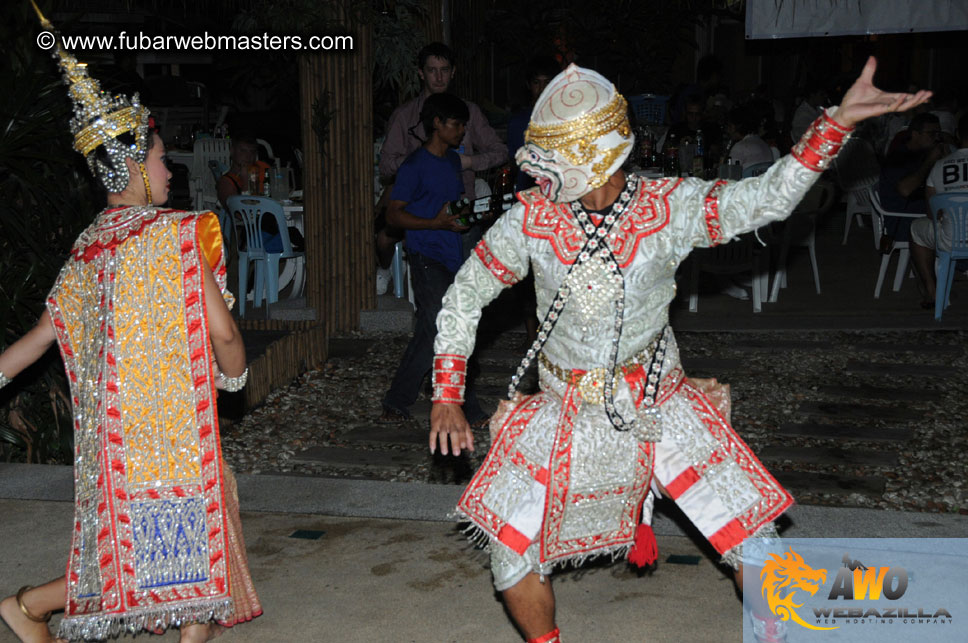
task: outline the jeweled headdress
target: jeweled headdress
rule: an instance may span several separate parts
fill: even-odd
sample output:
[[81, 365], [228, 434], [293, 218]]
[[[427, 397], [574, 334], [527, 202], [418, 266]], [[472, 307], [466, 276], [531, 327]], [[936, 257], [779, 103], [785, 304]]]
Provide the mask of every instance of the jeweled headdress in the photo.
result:
[[[124, 158], [130, 158], [140, 165], [150, 205], [151, 199], [144, 164], [147, 152], [149, 129], [149, 110], [141, 104], [137, 92], [130, 99], [122, 95], [111, 96], [102, 91], [98, 81], [88, 75], [86, 63], [78, 62], [73, 55], [62, 48], [60, 38], [52, 24], [45, 18], [35, 3], [31, 0], [42, 26], [57, 35], [53, 55], [60, 67], [74, 107], [74, 116], [69, 123], [74, 139], [74, 148], [85, 157], [89, 167], [109, 192], [121, 192], [128, 185], [129, 173]], [[128, 132], [134, 134], [134, 143], [126, 145], [115, 137]], [[94, 155], [94, 150], [103, 145], [107, 155], [108, 163]]]
[[523, 171], [535, 177], [546, 196], [557, 202], [572, 201], [605, 184], [611, 174], [618, 170], [633, 148], [634, 137], [629, 126], [626, 101], [616, 90], [613, 84], [596, 72], [571, 64], [550, 82], [536, 102], [525, 137], [526, 144], [516, 153], [516, 159]]

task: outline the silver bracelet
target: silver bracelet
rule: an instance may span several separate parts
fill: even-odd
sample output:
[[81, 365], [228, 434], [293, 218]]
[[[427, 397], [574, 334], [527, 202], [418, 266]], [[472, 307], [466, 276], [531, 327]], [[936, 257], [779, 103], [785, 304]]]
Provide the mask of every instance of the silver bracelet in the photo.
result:
[[246, 367], [242, 374], [236, 377], [228, 377], [223, 373], [220, 372], [218, 376], [219, 377], [222, 389], [228, 392], [236, 392], [242, 389], [246, 384], [249, 372], [248, 366]]
[[12, 379], [6, 376], [1, 372], [0, 373], [0, 389], [1, 389], [7, 385], [12, 381]]

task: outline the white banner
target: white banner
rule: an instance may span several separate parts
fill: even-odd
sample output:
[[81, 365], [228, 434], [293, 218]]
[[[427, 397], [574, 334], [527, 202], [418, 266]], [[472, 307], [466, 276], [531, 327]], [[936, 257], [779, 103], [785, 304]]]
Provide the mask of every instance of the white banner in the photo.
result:
[[746, 0], [746, 38], [751, 39], [782, 38], [862, 34], [968, 30], [968, 1], [964, 0]]

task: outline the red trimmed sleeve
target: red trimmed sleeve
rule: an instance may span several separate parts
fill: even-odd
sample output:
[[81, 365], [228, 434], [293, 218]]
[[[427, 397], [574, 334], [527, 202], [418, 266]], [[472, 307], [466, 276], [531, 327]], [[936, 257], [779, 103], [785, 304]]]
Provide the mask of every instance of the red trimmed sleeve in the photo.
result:
[[466, 375], [466, 357], [461, 355], [444, 354], [435, 356], [434, 363], [434, 383], [432, 401], [436, 403], [442, 403], [463, 404]]
[[832, 119], [826, 111], [814, 121], [799, 141], [792, 147], [791, 154], [807, 168], [814, 171], [821, 172], [827, 168], [836, 154], [849, 137], [854, 128], [845, 128]]
[[475, 248], [475, 252], [477, 256], [492, 275], [500, 282], [508, 286], [516, 284], [520, 279], [515, 273], [501, 262], [492, 252], [485, 239], [482, 239]]
[[721, 191], [729, 183], [724, 180], [719, 180], [713, 186], [706, 195], [704, 201], [704, 212], [708, 235], [712, 246], [720, 245], [724, 239], [719, 216], [719, 196]]

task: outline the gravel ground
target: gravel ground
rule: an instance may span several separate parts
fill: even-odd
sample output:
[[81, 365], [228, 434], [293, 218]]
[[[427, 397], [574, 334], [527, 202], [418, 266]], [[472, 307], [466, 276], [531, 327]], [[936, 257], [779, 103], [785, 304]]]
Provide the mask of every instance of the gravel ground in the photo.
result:
[[[778, 331], [734, 333], [677, 333], [683, 359], [701, 364], [709, 373], [732, 386], [734, 426], [757, 453], [772, 447], [833, 447], [853, 453], [896, 454], [898, 465], [851, 464], [770, 459], [767, 465], [775, 472], [823, 473], [845, 478], [885, 479], [884, 492], [824, 493], [808, 488], [793, 490], [799, 503], [968, 514], [968, 395], [968, 371], [964, 368], [966, 332], [926, 331], [867, 332]], [[401, 442], [362, 442], [347, 435], [351, 430], [372, 426], [381, 409], [379, 403], [409, 337], [381, 332], [349, 336], [369, 343], [361, 356], [331, 358], [322, 368], [304, 374], [293, 384], [270, 395], [266, 403], [233, 425], [223, 421], [223, 451], [238, 473], [272, 473], [458, 484], [465, 482], [485, 454], [488, 439], [486, 429], [477, 433], [477, 451], [468, 459], [418, 457], [425, 452], [426, 420], [412, 420], [397, 426]], [[411, 452], [412, 464], [393, 469], [344, 466], [301, 460], [296, 454], [309, 447], [346, 447], [354, 449]], [[914, 433], [910, 440], [849, 440], [781, 434], [777, 428], [787, 423], [845, 424], [876, 429], [908, 429]], [[492, 342], [491, 349], [506, 355], [517, 350], [524, 335], [507, 331]], [[511, 367], [482, 375], [481, 384], [493, 391], [504, 389]], [[905, 374], [904, 367], [865, 372], [865, 364], [897, 364], [918, 367]], [[904, 399], [917, 391], [928, 391], [936, 400]], [[876, 387], [881, 397], [857, 393], [855, 387]], [[831, 413], [816, 412], [816, 403], [836, 408]], [[870, 416], [851, 412], [851, 407], [870, 410]], [[804, 403], [814, 405], [810, 414], [800, 407]], [[845, 396], [844, 388], [856, 391]]]

